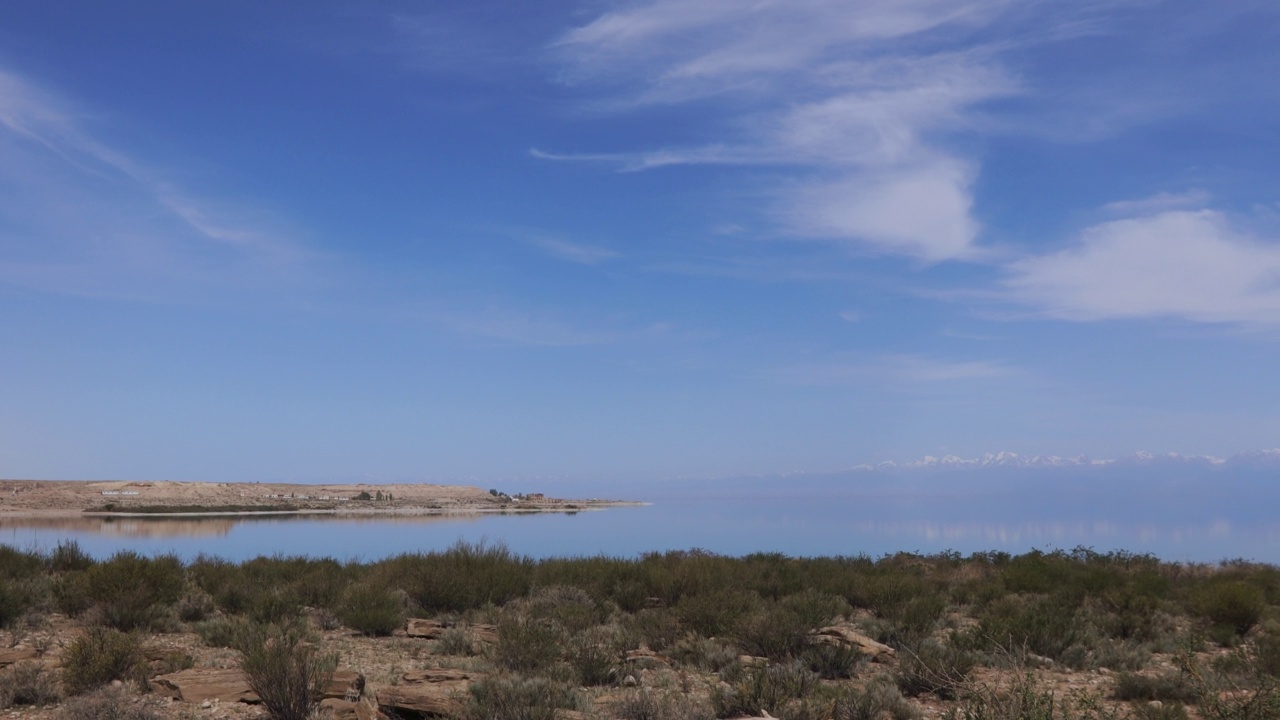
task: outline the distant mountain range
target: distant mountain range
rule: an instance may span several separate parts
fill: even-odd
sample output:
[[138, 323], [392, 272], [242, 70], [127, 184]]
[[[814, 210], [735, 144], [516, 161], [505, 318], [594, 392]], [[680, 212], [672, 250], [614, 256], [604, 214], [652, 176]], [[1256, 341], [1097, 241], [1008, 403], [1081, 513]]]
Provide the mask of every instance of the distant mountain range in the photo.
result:
[[1084, 455], [1067, 457], [1052, 455], [1027, 456], [1012, 452], [987, 453], [977, 458], [964, 458], [953, 455], [937, 457], [927, 455], [919, 460], [902, 463], [890, 461], [855, 466], [852, 471], [880, 471], [898, 469], [931, 469], [1032, 468], [1137, 467], [1178, 467], [1262, 469], [1271, 468], [1280, 469], [1280, 448], [1241, 453], [1225, 459], [1206, 455], [1183, 455], [1178, 453], [1156, 454], [1139, 452], [1113, 459], [1094, 459]]

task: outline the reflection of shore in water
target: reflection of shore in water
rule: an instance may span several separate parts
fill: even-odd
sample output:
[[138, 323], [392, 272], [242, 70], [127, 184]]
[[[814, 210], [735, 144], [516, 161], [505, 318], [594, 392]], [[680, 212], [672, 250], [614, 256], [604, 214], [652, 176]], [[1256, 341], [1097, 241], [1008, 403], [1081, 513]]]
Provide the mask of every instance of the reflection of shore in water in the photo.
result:
[[[320, 523], [431, 524], [473, 522], [492, 516], [496, 513], [457, 513], [422, 515], [326, 515], [314, 514], [296, 515], [192, 517], [24, 517], [0, 518], [0, 529], [36, 529], [93, 533], [107, 536], [128, 537], [219, 537], [228, 535], [236, 524], [251, 523], [257, 525], [307, 522]], [[500, 513], [504, 515], [534, 513]]]

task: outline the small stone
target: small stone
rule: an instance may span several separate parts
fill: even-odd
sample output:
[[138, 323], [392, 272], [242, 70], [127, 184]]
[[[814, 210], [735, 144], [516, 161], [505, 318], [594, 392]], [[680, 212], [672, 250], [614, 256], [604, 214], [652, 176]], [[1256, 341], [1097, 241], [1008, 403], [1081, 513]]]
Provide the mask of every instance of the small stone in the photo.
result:
[[622, 684], [626, 687], [635, 687], [638, 683], [636, 679], [633, 675], [627, 675], [623, 680]]

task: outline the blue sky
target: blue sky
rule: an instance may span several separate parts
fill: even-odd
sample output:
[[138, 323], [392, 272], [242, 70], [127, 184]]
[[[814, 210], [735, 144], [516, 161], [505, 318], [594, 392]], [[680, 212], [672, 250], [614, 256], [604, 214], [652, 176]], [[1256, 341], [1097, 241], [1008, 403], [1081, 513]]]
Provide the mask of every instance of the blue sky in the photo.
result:
[[982, 0], [649, 1], [616, 3], [2, 2], [0, 28], [0, 477], [234, 480], [420, 480], [488, 483], [553, 477], [626, 484], [651, 479], [833, 470], [867, 462], [995, 451], [1110, 457], [1138, 450], [1222, 455], [1280, 445], [1280, 344], [1280, 83], [1280, 10], [1265, 2]]

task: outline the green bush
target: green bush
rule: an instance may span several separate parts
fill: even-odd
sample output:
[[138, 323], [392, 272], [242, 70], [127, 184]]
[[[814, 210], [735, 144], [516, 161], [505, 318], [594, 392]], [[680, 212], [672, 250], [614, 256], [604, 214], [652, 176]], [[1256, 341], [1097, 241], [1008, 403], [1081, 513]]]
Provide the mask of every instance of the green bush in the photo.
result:
[[655, 652], [663, 652], [677, 642], [684, 633], [680, 622], [675, 613], [668, 609], [644, 609], [632, 615], [624, 616], [622, 623], [628, 635], [637, 646], [642, 643]]
[[912, 648], [903, 648], [899, 653], [899, 660], [895, 675], [896, 684], [904, 694], [914, 697], [929, 692], [945, 700], [955, 699], [968, 680], [977, 662], [970, 653], [950, 645], [944, 645], [933, 640], [927, 640]]
[[568, 644], [567, 660], [577, 675], [580, 686], [599, 686], [613, 684], [621, 679], [624, 654], [618, 635], [614, 630], [602, 626], [589, 629], [573, 637]]
[[777, 717], [789, 701], [801, 698], [813, 691], [818, 685], [819, 677], [801, 663], [789, 663], [746, 670], [736, 682], [714, 688], [711, 695], [711, 701], [716, 717], [725, 718], [744, 716], [760, 717], [764, 711]]
[[613, 714], [620, 720], [712, 720], [715, 716], [712, 708], [703, 702], [682, 693], [661, 692], [645, 689], [628, 692], [617, 700], [613, 708]]
[[250, 622], [243, 618], [222, 616], [210, 619], [196, 624], [194, 629], [204, 643], [211, 647], [237, 648], [242, 646], [243, 641], [250, 626]]
[[139, 681], [145, 680], [139, 675], [146, 670], [140, 642], [137, 636], [108, 628], [95, 626], [89, 628], [80, 636], [67, 645], [62, 658], [64, 687], [71, 695], [80, 694], [116, 680]]
[[337, 665], [337, 654], [323, 654], [308, 641], [299, 624], [255, 626], [244, 636], [240, 649], [242, 656], [241, 666], [253, 691], [258, 694], [273, 720], [307, 720], [318, 705]]
[[446, 655], [471, 656], [476, 654], [475, 646], [476, 642], [475, 636], [467, 627], [452, 627], [445, 629], [436, 642], [435, 654]]
[[394, 577], [416, 604], [427, 611], [462, 612], [491, 604], [500, 605], [528, 594], [534, 562], [526, 557], [517, 556], [504, 545], [471, 544], [459, 542], [444, 552], [401, 556], [377, 563], [376, 570], [385, 577]]
[[561, 632], [555, 624], [549, 621], [530, 617], [518, 612], [506, 611], [498, 622], [498, 642], [491, 647], [491, 658], [495, 664], [504, 669], [515, 673], [530, 674], [544, 671], [561, 657], [563, 650], [561, 646]]
[[59, 543], [51, 554], [49, 560], [49, 565], [52, 570], [61, 573], [86, 570], [94, 564], [93, 559], [74, 541], [64, 541]]
[[1036, 654], [1058, 660], [1071, 646], [1087, 640], [1085, 625], [1078, 621], [1077, 608], [1060, 597], [1051, 596], [1037, 599], [1005, 598], [992, 604], [980, 622], [977, 635], [988, 645], [1009, 648], [1025, 648]]
[[1193, 599], [1193, 608], [1196, 613], [1206, 618], [1215, 625], [1231, 629], [1234, 633], [1243, 636], [1259, 622], [1266, 607], [1264, 593], [1258, 588], [1241, 580], [1230, 580], [1210, 583], [1200, 589]]
[[776, 660], [792, 659], [808, 647], [807, 635], [811, 627], [795, 614], [777, 606], [763, 609], [741, 617], [735, 625], [731, 634], [734, 641], [747, 653]]
[[71, 700], [65, 703], [58, 715], [58, 720], [160, 720], [160, 715], [149, 705], [130, 699], [121, 688], [103, 687], [88, 694]]
[[711, 637], [729, 634], [744, 617], [761, 608], [762, 601], [756, 592], [737, 589], [718, 589], [713, 591], [692, 595], [686, 595], [676, 607], [676, 611], [683, 625], [690, 630], [706, 637]]
[[91, 566], [84, 574], [86, 596], [99, 611], [103, 622], [113, 628], [125, 631], [156, 626], [164, 614], [165, 609], [177, 601], [183, 591], [185, 570], [181, 562], [174, 556], [147, 558], [129, 550], [115, 555], [108, 561]]
[[20, 705], [42, 706], [58, 702], [62, 698], [57, 676], [51, 669], [41, 663], [30, 661], [22, 661], [0, 671], [0, 709], [6, 709]]
[[1180, 674], [1166, 674], [1158, 676], [1147, 676], [1129, 672], [1122, 672], [1116, 676], [1111, 694], [1116, 700], [1131, 701], [1170, 701], [1185, 702], [1197, 700], [1195, 689], [1188, 684], [1185, 677]]
[[881, 676], [873, 680], [861, 690], [846, 687], [837, 695], [832, 712], [832, 720], [882, 720], [887, 717], [896, 720], [919, 720], [921, 713], [916, 707], [906, 700], [895, 685]]
[[810, 645], [800, 654], [800, 658], [809, 668], [823, 679], [836, 680], [852, 678], [864, 657], [859, 649], [841, 644], [827, 643], [815, 643]]
[[471, 685], [471, 700], [463, 716], [468, 720], [555, 720], [557, 708], [574, 709], [579, 705], [572, 687], [543, 678], [524, 678], [516, 676], [504, 676], [485, 679]]
[[361, 583], [352, 584], [343, 595], [336, 613], [344, 625], [358, 631], [367, 636], [387, 636], [403, 625], [405, 616], [400, 598], [397, 593], [387, 588], [368, 583]]

